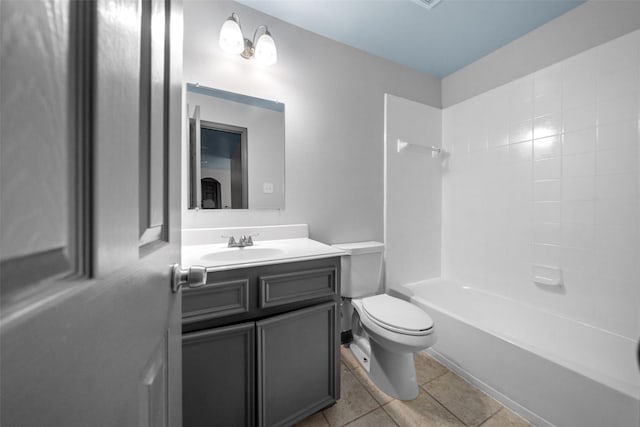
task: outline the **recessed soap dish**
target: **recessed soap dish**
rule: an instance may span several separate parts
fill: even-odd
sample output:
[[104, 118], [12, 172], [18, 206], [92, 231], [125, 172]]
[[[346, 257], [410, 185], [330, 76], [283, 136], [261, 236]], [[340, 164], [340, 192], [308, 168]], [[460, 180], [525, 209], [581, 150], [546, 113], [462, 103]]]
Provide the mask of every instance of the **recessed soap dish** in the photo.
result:
[[532, 265], [532, 274], [531, 279], [536, 285], [556, 287], [560, 287], [563, 286], [563, 278], [562, 269], [558, 267], [547, 266], [537, 265]]

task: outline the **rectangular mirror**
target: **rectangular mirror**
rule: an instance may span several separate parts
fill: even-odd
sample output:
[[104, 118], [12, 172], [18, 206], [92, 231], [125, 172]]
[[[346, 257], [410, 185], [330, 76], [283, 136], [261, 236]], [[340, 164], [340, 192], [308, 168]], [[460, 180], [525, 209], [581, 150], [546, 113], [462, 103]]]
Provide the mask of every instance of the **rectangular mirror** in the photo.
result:
[[187, 82], [187, 109], [189, 117], [189, 208], [213, 210], [228, 209], [284, 209], [284, 163], [285, 159], [284, 142], [284, 104], [277, 102], [193, 84]]

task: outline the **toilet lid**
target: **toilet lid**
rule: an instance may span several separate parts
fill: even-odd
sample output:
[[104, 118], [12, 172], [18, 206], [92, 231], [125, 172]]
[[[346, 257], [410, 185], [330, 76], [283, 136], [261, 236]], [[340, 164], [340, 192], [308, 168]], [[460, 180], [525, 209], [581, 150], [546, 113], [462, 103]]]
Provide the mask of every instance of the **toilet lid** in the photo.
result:
[[396, 332], [414, 335], [423, 335], [428, 334], [433, 326], [433, 320], [424, 311], [408, 302], [385, 294], [381, 294], [362, 299], [362, 305], [367, 315], [375, 322], [382, 327]]

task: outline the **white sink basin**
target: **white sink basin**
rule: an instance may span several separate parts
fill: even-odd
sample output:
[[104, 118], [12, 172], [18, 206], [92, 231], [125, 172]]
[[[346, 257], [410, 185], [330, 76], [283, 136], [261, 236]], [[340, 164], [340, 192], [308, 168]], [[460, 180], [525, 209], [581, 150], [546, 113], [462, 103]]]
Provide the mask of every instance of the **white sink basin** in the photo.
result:
[[213, 262], [215, 264], [234, 263], [244, 263], [257, 261], [277, 257], [285, 253], [283, 250], [278, 248], [247, 246], [249, 247], [237, 248], [226, 248], [209, 253], [200, 257], [205, 264]]
[[182, 248], [182, 266], [203, 265], [210, 271], [223, 270], [251, 266], [271, 264], [281, 262], [308, 260], [343, 255], [343, 251], [334, 247], [306, 238], [263, 240], [254, 243], [254, 245], [242, 248], [228, 248], [226, 244], [189, 245]]

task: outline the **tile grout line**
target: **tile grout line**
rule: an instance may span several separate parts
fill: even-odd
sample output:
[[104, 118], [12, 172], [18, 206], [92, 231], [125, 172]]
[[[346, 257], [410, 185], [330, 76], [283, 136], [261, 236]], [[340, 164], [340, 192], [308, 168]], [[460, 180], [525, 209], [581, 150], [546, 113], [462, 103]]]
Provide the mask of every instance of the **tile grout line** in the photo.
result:
[[327, 425], [331, 427], [331, 425], [329, 421], [324, 413], [325, 410], [321, 410], [323, 411], [320, 411], [322, 416], [325, 421]]
[[[342, 425], [336, 427], [343, 427], [365, 416], [378, 409], [383, 407], [375, 398], [372, 394], [367, 388], [365, 384], [359, 379], [357, 375], [355, 375], [353, 371], [361, 366], [359, 365], [355, 368], [351, 369], [348, 364], [341, 360], [341, 363], [343, 363], [347, 369], [353, 376], [356, 380], [369, 395], [373, 400], [377, 406], [377, 407], [357, 417]], [[328, 424], [331, 425], [326, 418], [323, 410], [323, 415]]]
[[447, 373], [451, 372], [448, 368], [447, 371], [446, 371], [439, 375], [431, 379], [420, 385], [420, 388], [431, 397], [456, 419], [461, 422], [464, 426], [467, 426], [467, 424], [452, 412], [444, 403], [439, 400], [427, 390], [424, 386], [447, 374]]
[[[385, 406], [386, 406], [393, 402], [393, 400], [389, 402], [388, 402], [384, 405], [380, 405], [383, 410], [396, 426], [399, 426], [395, 419], [391, 413], [385, 409]], [[396, 400], [398, 399], [393, 399]]]
[[[377, 407], [361, 415], [346, 423], [339, 426], [337, 427], [343, 427], [347, 426], [352, 423], [366, 416], [379, 409], [383, 409], [382, 406], [378, 405]], [[393, 419], [390, 417], [392, 420], [393, 422]], [[394, 425], [395, 423], [396, 424], [394, 420]]]
[[451, 371], [447, 369], [447, 371], [442, 373], [419, 385], [421, 387], [441, 377], [445, 375], [449, 372], [451, 372]]
[[[389, 401], [383, 404], [379, 402], [372, 394], [368, 389], [364, 382], [359, 379], [359, 377], [354, 374], [354, 376], [358, 382], [362, 385], [366, 392], [373, 398], [377, 405], [377, 408], [367, 413], [367, 414], [376, 410], [380, 408], [384, 411], [391, 420], [395, 426], [400, 426], [395, 420], [392, 415], [385, 408], [385, 406], [399, 399], [393, 398]], [[353, 370], [358, 369], [357, 367]]]
[[503, 410], [505, 408], [502, 406], [500, 406], [497, 410], [487, 417], [487, 418], [477, 425], [479, 427], [483, 424], [484, 424], [495, 415], [499, 412]]
[[[464, 425], [470, 427], [474, 427], [469, 425], [453, 413], [444, 403], [439, 400], [425, 388], [421, 387], [423, 390], [450, 413]], [[475, 425], [475, 427], [480, 427], [481, 425], [486, 423], [490, 419], [499, 412], [503, 410], [504, 406], [500, 405], [500, 406], [496, 411], [491, 413], [488, 417], [483, 420], [478, 424]]]
[[483, 425], [484, 425], [492, 418], [504, 409], [504, 407], [501, 407], [493, 414], [479, 424], [478, 427], [480, 427]]
[[[360, 368], [365, 369], [358, 363], [355, 368], [351, 368], [346, 362], [345, 365], [347, 368], [353, 375], [358, 383], [360, 383], [365, 391], [372, 397], [377, 406], [376, 408], [349, 422], [351, 423], [355, 421], [360, 418], [380, 408], [384, 411], [394, 424], [394, 425], [399, 426], [393, 417], [384, 407], [386, 405], [398, 399], [393, 398], [388, 402], [382, 405], [368, 389], [365, 383], [356, 375], [354, 373], [355, 370]], [[344, 348], [348, 351], [348, 347]]]
[[[480, 392], [494, 401], [500, 405], [497, 410], [493, 412], [485, 419], [475, 426], [479, 427], [499, 412], [506, 407], [481, 390], [476, 388]], [[445, 376], [447, 372], [421, 385], [421, 387], [427, 393], [431, 396], [446, 409], [455, 416], [451, 410], [449, 410], [443, 402], [441, 402], [425, 388], [422, 386], [430, 383], [438, 378]], [[450, 372], [457, 377], [461, 378], [465, 382], [473, 387], [470, 383], [451, 371]], [[468, 425], [461, 420], [461, 419], [456, 416], [456, 418], [460, 420], [464, 425]]]
[[463, 425], [469, 427], [471, 427], [469, 425], [457, 416], [442, 402], [433, 395], [425, 388], [421, 386], [422, 390], [426, 393], [440, 405], [449, 413]]

